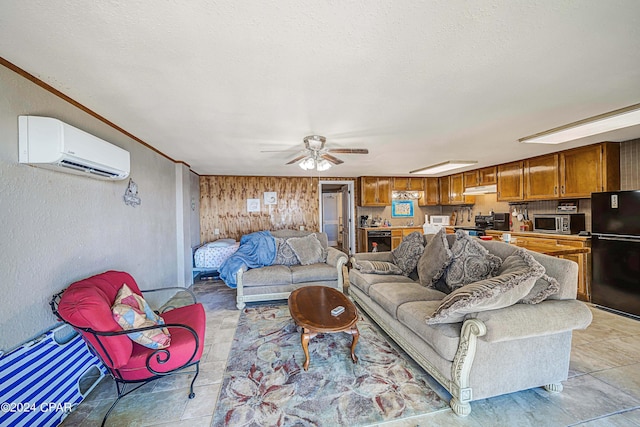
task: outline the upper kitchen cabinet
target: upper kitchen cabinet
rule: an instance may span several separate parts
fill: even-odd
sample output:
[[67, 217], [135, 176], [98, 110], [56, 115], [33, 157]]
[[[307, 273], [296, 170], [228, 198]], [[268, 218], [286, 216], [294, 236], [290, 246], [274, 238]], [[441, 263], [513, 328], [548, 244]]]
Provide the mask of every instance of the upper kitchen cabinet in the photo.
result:
[[418, 202], [418, 206], [432, 206], [440, 204], [440, 190], [439, 179], [434, 177], [426, 177], [428, 178], [423, 178], [424, 182], [424, 189], [423, 193]]
[[442, 205], [449, 205], [472, 204], [475, 202], [475, 197], [471, 196], [463, 196], [464, 188], [464, 177], [463, 173], [456, 174], [440, 178], [440, 201]]
[[560, 198], [590, 198], [592, 192], [615, 191], [620, 190], [620, 143], [604, 142], [604, 143], [586, 146], [560, 152], [559, 157], [560, 183]]
[[361, 206], [391, 206], [391, 182], [392, 178], [384, 177], [361, 177]]
[[397, 178], [393, 178], [393, 191], [424, 191], [424, 183], [423, 178], [401, 178], [395, 177]]
[[489, 185], [496, 184], [497, 180], [497, 170], [495, 166], [491, 166], [493, 167], [489, 167], [466, 172], [463, 173], [464, 179], [464, 187], [466, 188], [478, 186]]
[[524, 198], [523, 173], [523, 161], [518, 161], [516, 162], [499, 165], [497, 168], [497, 201], [522, 201]]
[[451, 205], [450, 198], [450, 176], [446, 176], [438, 178], [439, 183], [440, 203], [442, 205]]
[[559, 175], [558, 171], [559, 163], [559, 157], [557, 153], [528, 159], [524, 161], [525, 200], [547, 200], [554, 199], [559, 197]]

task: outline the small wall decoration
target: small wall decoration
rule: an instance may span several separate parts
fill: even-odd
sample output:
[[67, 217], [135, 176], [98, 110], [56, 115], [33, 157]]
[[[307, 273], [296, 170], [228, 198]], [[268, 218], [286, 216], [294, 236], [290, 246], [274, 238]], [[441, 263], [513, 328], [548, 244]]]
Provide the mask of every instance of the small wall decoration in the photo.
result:
[[414, 217], [413, 204], [413, 200], [392, 200], [392, 217]]
[[277, 192], [264, 192], [264, 204], [267, 205], [276, 205], [277, 203]]
[[138, 196], [138, 186], [130, 177], [128, 185], [126, 189], [123, 197], [125, 204], [130, 206], [135, 207], [141, 204], [141, 200]]
[[260, 199], [247, 199], [247, 212], [260, 212]]

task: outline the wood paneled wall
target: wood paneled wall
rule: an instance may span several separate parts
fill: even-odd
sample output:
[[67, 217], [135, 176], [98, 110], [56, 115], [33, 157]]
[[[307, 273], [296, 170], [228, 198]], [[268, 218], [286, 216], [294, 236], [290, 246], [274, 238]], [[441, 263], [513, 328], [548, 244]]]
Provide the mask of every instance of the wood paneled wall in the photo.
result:
[[[296, 229], [304, 225], [305, 230], [318, 231], [319, 207], [319, 177], [267, 177], [245, 176], [200, 176], [200, 233], [201, 243], [223, 238], [232, 238], [239, 241], [242, 235], [261, 230]], [[247, 199], [260, 199], [260, 212], [247, 213]], [[264, 205], [264, 192], [277, 192], [277, 205]], [[339, 180], [354, 180], [354, 178], [323, 178], [322, 181]], [[215, 236], [215, 229], [219, 229], [220, 234]]]

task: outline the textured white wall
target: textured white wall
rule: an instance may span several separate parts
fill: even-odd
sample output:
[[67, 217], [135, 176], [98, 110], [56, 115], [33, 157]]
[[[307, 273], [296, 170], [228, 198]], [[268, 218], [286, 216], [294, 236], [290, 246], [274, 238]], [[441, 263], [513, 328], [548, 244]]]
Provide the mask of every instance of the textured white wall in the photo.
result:
[[[0, 228], [0, 350], [6, 351], [53, 325], [55, 321], [48, 304], [50, 297], [76, 280], [111, 269], [124, 270], [132, 274], [141, 288], [145, 289], [175, 285], [179, 280], [177, 268], [176, 168], [174, 163], [113, 129], [4, 67], [0, 66]], [[138, 185], [142, 204], [135, 208], [125, 205], [122, 198], [128, 181], [107, 182], [18, 164], [18, 115], [25, 114], [49, 116], [57, 118], [125, 149], [131, 153], [131, 177]], [[190, 183], [187, 179], [183, 190], [190, 193]]]

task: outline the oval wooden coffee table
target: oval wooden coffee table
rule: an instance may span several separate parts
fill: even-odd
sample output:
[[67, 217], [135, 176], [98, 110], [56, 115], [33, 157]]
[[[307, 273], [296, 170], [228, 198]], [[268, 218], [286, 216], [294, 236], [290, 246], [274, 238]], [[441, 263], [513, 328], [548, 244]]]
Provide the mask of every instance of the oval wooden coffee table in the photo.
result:
[[[309, 341], [319, 333], [328, 333], [345, 332], [352, 335], [351, 358], [355, 364], [358, 360], [354, 352], [359, 336], [359, 332], [356, 325], [358, 314], [355, 305], [341, 292], [334, 288], [323, 286], [307, 286], [295, 290], [289, 295], [288, 303], [291, 316], [296, 324], [302, 329], [301, 336], [301, 343], [306, 359], [303, 366], [304, 370], [308, 369], [310, 358], [308, 348]], [[331, 310], [338, 306], [343, 306], [346, 310], [337, 316], [331, 315]]]

